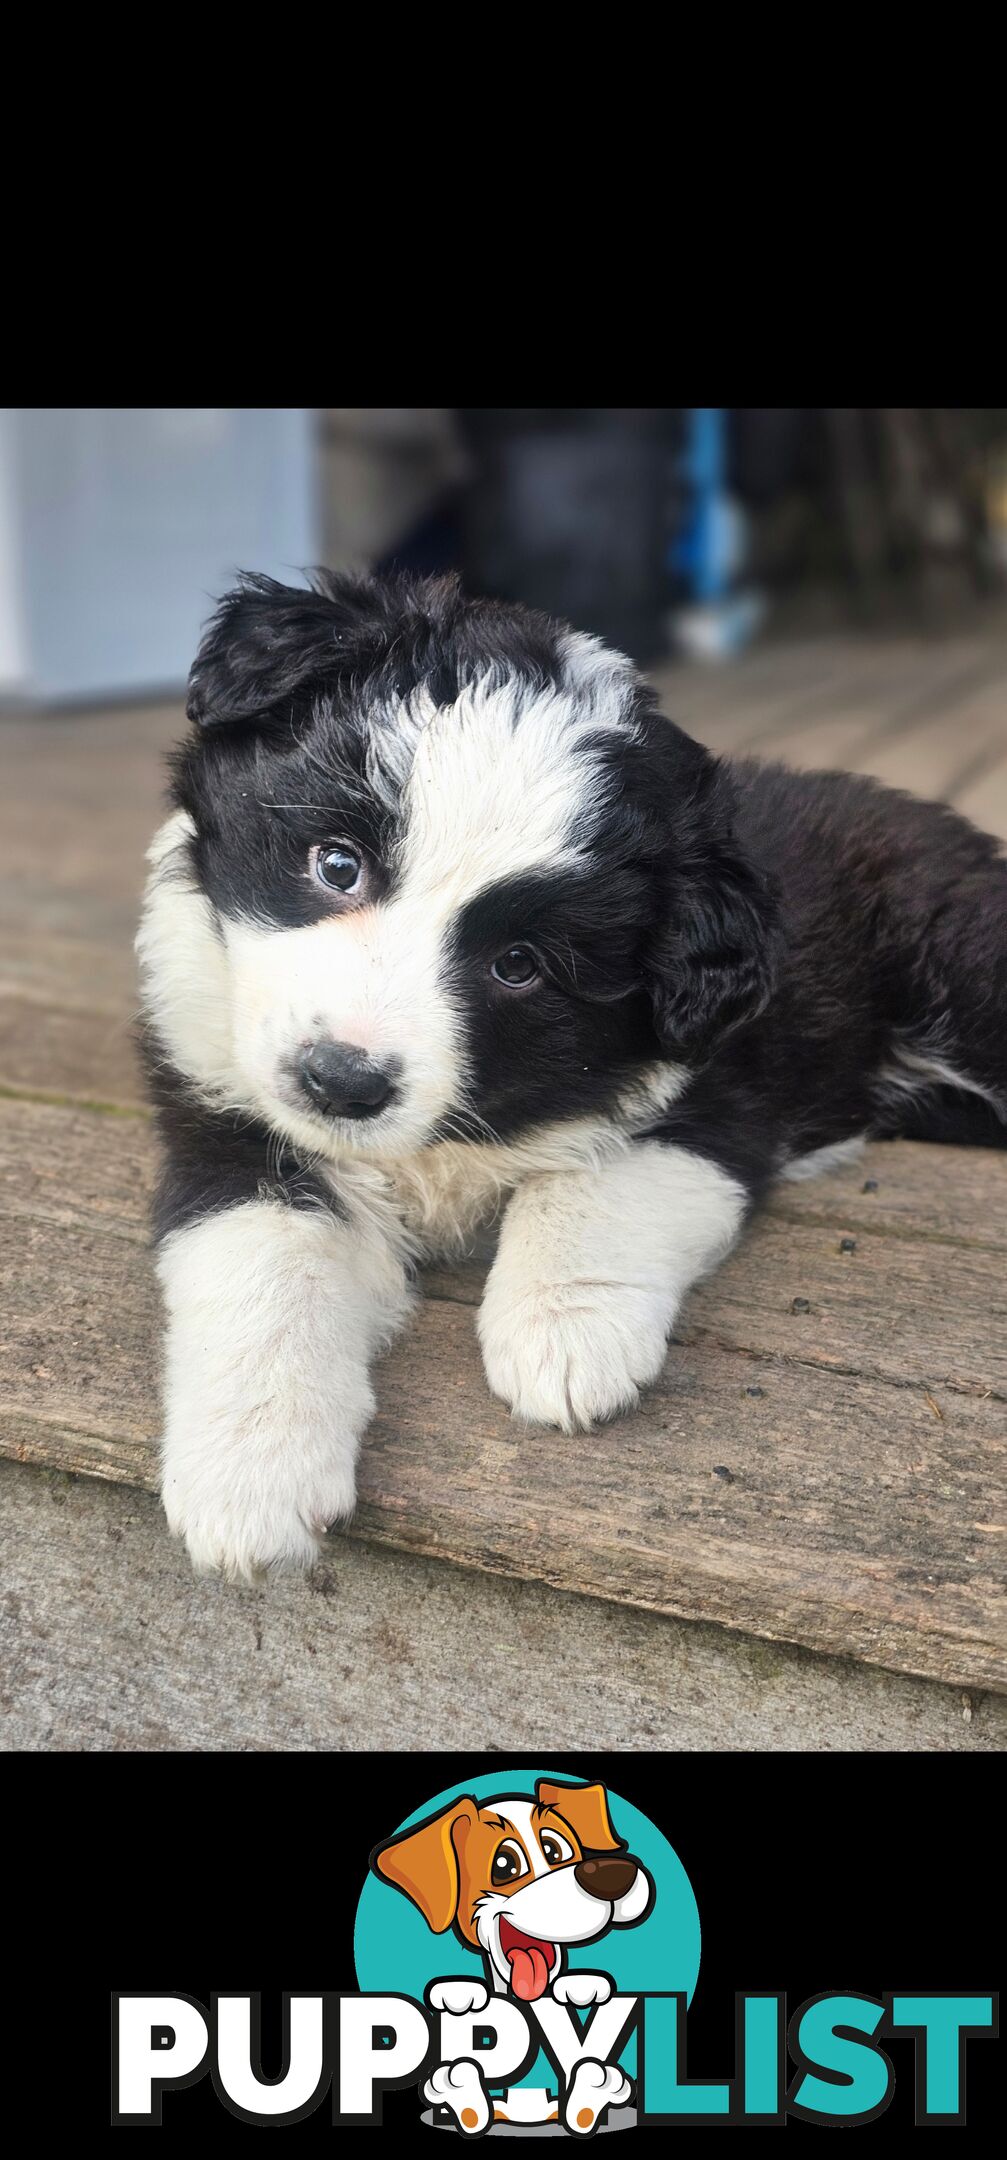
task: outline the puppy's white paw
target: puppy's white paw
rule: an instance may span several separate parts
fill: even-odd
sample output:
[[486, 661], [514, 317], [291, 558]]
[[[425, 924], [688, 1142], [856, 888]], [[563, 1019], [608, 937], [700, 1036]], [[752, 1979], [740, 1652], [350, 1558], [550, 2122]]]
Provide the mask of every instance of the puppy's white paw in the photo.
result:
[[244, 1437], [237, 1429], [224, 1445], [195, 1434], [186, 1444], [169, 1434], [164, 1449], [162, 1495], [170, 1530], [185, 1543], [196, 1574], [220, 1574], [233, 1583], [256, 1584], [269, 1572], [310, 1568], [317, 1556], [322, 1536], [329, 1525], [351, 1515], [355, 1499], [355, 1442], [341, 1449], [318, 1434], [307, 1445], [304, 1436], [280, 1435], [267, 1443], [257, 1431]]
[[369, 1362], [406, 1316], [409, 1298], [401, 1256], [382, 1230], [362, 1219], [343, 1223], [324, 1211], [263, 1199], [222, 1210], [169, 1234], [160, 1248], [157, 1265], [167, 1308], [162, 1492], [170, 1527], [185, 1539], [195, 1568], [249, 1583], [271, 1569], [310, 1566], [325, 1528], [353, 1511], [355, 1455], [374, 1408]]
[[489, 2000], [488, 1989], [482, 1981], [475, 1979], [438, 1980], [430, 1985], [427, 1998], [429, 2005], [434, 2011], [458, 2015], [486, 2010]]
[[578, 2008], [607, 2002], [612, 1994], [612, 1984], [607, 1975], [584, 1972], [569, 1972], [558, 1977], [551, 1990], [553, 1996], [558, 2002], [571, 2004]]
[[564, 2103], [563, 2118], [567, 2130], [574, 2134], [589, 2135], [594, 2131], [603, 2110], [612, 2105], [620, 2105], [629, 2100], [632, 2092], [631, 2081], [615, 2066], [610, 2066], [593, 2059], [586, 2059], [578, 2065]]
[[665, 1359], [668, 1318], [666, 1301], [653, 1293], [616, 1283], [556, 1282], [524, 1291], [516, 1301], [494, 1283], [491, 1272], [478, 1323], [485, 1368], [492, 1392], [508, 1403], [515, 1415], [530, 1422], [555, 1425], [570, 1433], [635, 1406], [640, 1388], [655, 1379]]
[[478, 2135], [486, 2129], [490, 2118], [489, 2104], [478, 2067], [474, 2061], [463, 2059], [437, 2068], [423, 2086], [424, 2095], [433, 2105], [447, 2107], [454, 2116], [461, 2134]]

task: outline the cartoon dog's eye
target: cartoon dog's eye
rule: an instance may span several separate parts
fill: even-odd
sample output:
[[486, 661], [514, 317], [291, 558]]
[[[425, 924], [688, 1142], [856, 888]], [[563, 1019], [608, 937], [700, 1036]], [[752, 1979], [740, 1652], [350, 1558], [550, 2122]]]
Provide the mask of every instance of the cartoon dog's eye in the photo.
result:
[[516, 945], [499, 955], [492, 964], [491, 973], [499, 981], [509, 987], [525, 987], [537, 977], [539, 970], [535, 956], [527, 947]]
[[500, 1885], [514, 1881], [527, 1871], [527, 1862], [524, 1854], [518, 1846], [510, 1842], [505, 1842], [497, 1850], [492, 1863], [491, 1878], [494, 1885]]
[[541, 1835], [540, 1841], [544, 1857], [550, 1866], [558, 1866], [573, 1858], [573, 1849], [559, 1833], [547, 1832]]
[[352, 893], [359, 884], [363, 868], [361, 855], [348, 843], [336, 842], [316, 851], [314, 859], [315, 876], [326, 886], [344, 893]]

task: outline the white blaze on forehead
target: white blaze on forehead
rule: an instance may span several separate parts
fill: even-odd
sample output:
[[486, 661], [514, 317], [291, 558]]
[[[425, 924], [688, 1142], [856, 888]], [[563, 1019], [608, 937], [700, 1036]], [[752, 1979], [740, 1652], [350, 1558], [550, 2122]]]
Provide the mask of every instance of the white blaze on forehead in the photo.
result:
[[[307, 1148], [331, 1151], [336, 1139], [302, 1108], [292, 1073], [302, 1048], [320, 1032], [403, 1063], [398, 1099], [378, 1128], [352, 1135], [355, 1147], [378, 1145], [397, 1157], [422, 1145], [439, 1119], [463, 1103], [469, 1079], [462, 1002], [444, 967], [454, 921], [470, 901], [497, 882], [581, 863], [605, 811], [609, 781], [602, 752], [604, 736], [624, 731], [633, 669], [590, 638], [571, 633], [562, 646], [566, 688], [540, 687], [488, 673], [449, 706], [438, 707], [424, 688], [395, 708], [368, 716], [367, 779], [394, 818], [397, 831], [394, 886], [386, 899], [290, 929], [239, 914], [217, 918], [185, 865], [191, 822], [182, 812], [158, 835], [139, 946], [149, 1010], [178, 1065], [218, 1099], [254, 1108]], [[318, 769], [318, 788], [339, 777]]]
[[508, 1798], [502, 1801], [485, 1803], [491, 1812], [499, 1815], [500, 1819], [510, 1824], [520, 1837], [535, 1875], [543, 1875], [548, 1872], [548, 1866], [538, 1841], [533, 1823], [533, 1801]]
[[[597, 742], [598, 734], [620, 729], [622, 700], [613, 697], [602, 703], [546, 688], [532, 695], [518, 683], [496, 685], [488, 678], [466, 690], [452, 706], [428, 711], [416, 734], [412, 764], [403, 794], [400, 867], [403, 892], [435, 894], [442, 919], [493, 883], [536, 869], [572, 866], [583, 857], [594, 823], [604, 810], [607, 782]], [[409, 710], [415, 727], [417, 716], [415, 700]]]
[[461, 1010], [444, 966], [453, 925], [468, 902], [499, 881], [582, 861], [597, 820], [603, 816], [608, 784], [597, 738], [621, 727], [622, 703], [607, 672], [605, 695], [583, 687], [574, 695], [485, 677], [447, 707], [435, 707], [428, 693], [419, 692], [393, 712], [371, 714], [369, 768], [400, 774], [394, 887], [387, 898], [290, 931], [226, 919], [223, 930], [231, 963], [232, 1011], [238, 1060], [265, 1093], [275, 1068], [320, 1030], [382, 1057], [404, 1060], [399, 1097], [385, 1128], [392, 1151], [420, 1144], [439, 1118], [462, 1101], [469, 1079]]

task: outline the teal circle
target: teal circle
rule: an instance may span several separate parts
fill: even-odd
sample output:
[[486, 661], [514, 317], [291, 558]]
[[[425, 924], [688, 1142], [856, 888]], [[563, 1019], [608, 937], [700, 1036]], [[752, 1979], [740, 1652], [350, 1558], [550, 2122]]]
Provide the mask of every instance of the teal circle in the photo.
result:
[[[684, 1992], [691, 2003], [698, 1977], [701, 1951], [701, 1929], [697, 1904], [686, 1870], [668, 1839], [639, 1809], [608, 1787], [615, 1832], [647, 1869], [657, 1892], [650, 1913], [640, 1925], [609, 1931], [592, 1944], [572, 1946], [567, 1955], [569, 1969], [600, 1970], [610, 1975], [619, 1993]], [[430, 1982], [441, 1977], [484, 1977], [483, 1958], [450, 1932], [435, 1936], [419, 1911], [403, 1893], [369, 1871], [358, 1902], [354, 1930], [354, 1961], [359, 1988], [364, 1992], [399, 1992], [421, 2001]], [[384, 1834], [390, 1837], [429, 1818], [467, 1792], [477, 1800], [522, 1794], [530, 1798], [539, 1777], [575, 1785], [586, 1782], [560, 1769], [510, 1770], [503, 1768], [486, 1772], [436, 1793]], [[543, 2052], [520, 2083], [541, 2086], [555, 2075]], [[629, 2076], [635, 2073], [636, 2035], [631, 2034], [620, 2058]]]

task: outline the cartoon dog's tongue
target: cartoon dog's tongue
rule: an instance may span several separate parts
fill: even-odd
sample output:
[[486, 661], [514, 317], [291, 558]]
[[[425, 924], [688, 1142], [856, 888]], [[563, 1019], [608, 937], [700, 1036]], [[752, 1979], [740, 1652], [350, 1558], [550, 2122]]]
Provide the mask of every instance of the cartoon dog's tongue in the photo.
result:
[[547, 1987], [550, 1969], [555, 1957], [553, 1946], [525, 1935], [504, 1918], [501, 1922], [501, 1948], [510, 1965], [513, 1990], [518, 1999], [531, 2002], [539, 1998]]
[[515, 1994], [522, 2000], [533, 2001], [542, 1995], [547, 1985], [549, 1968], [541, 1949], [537, 1946], [513, 1947], [507, 1954], [511, 1966], [512, 1982]]

